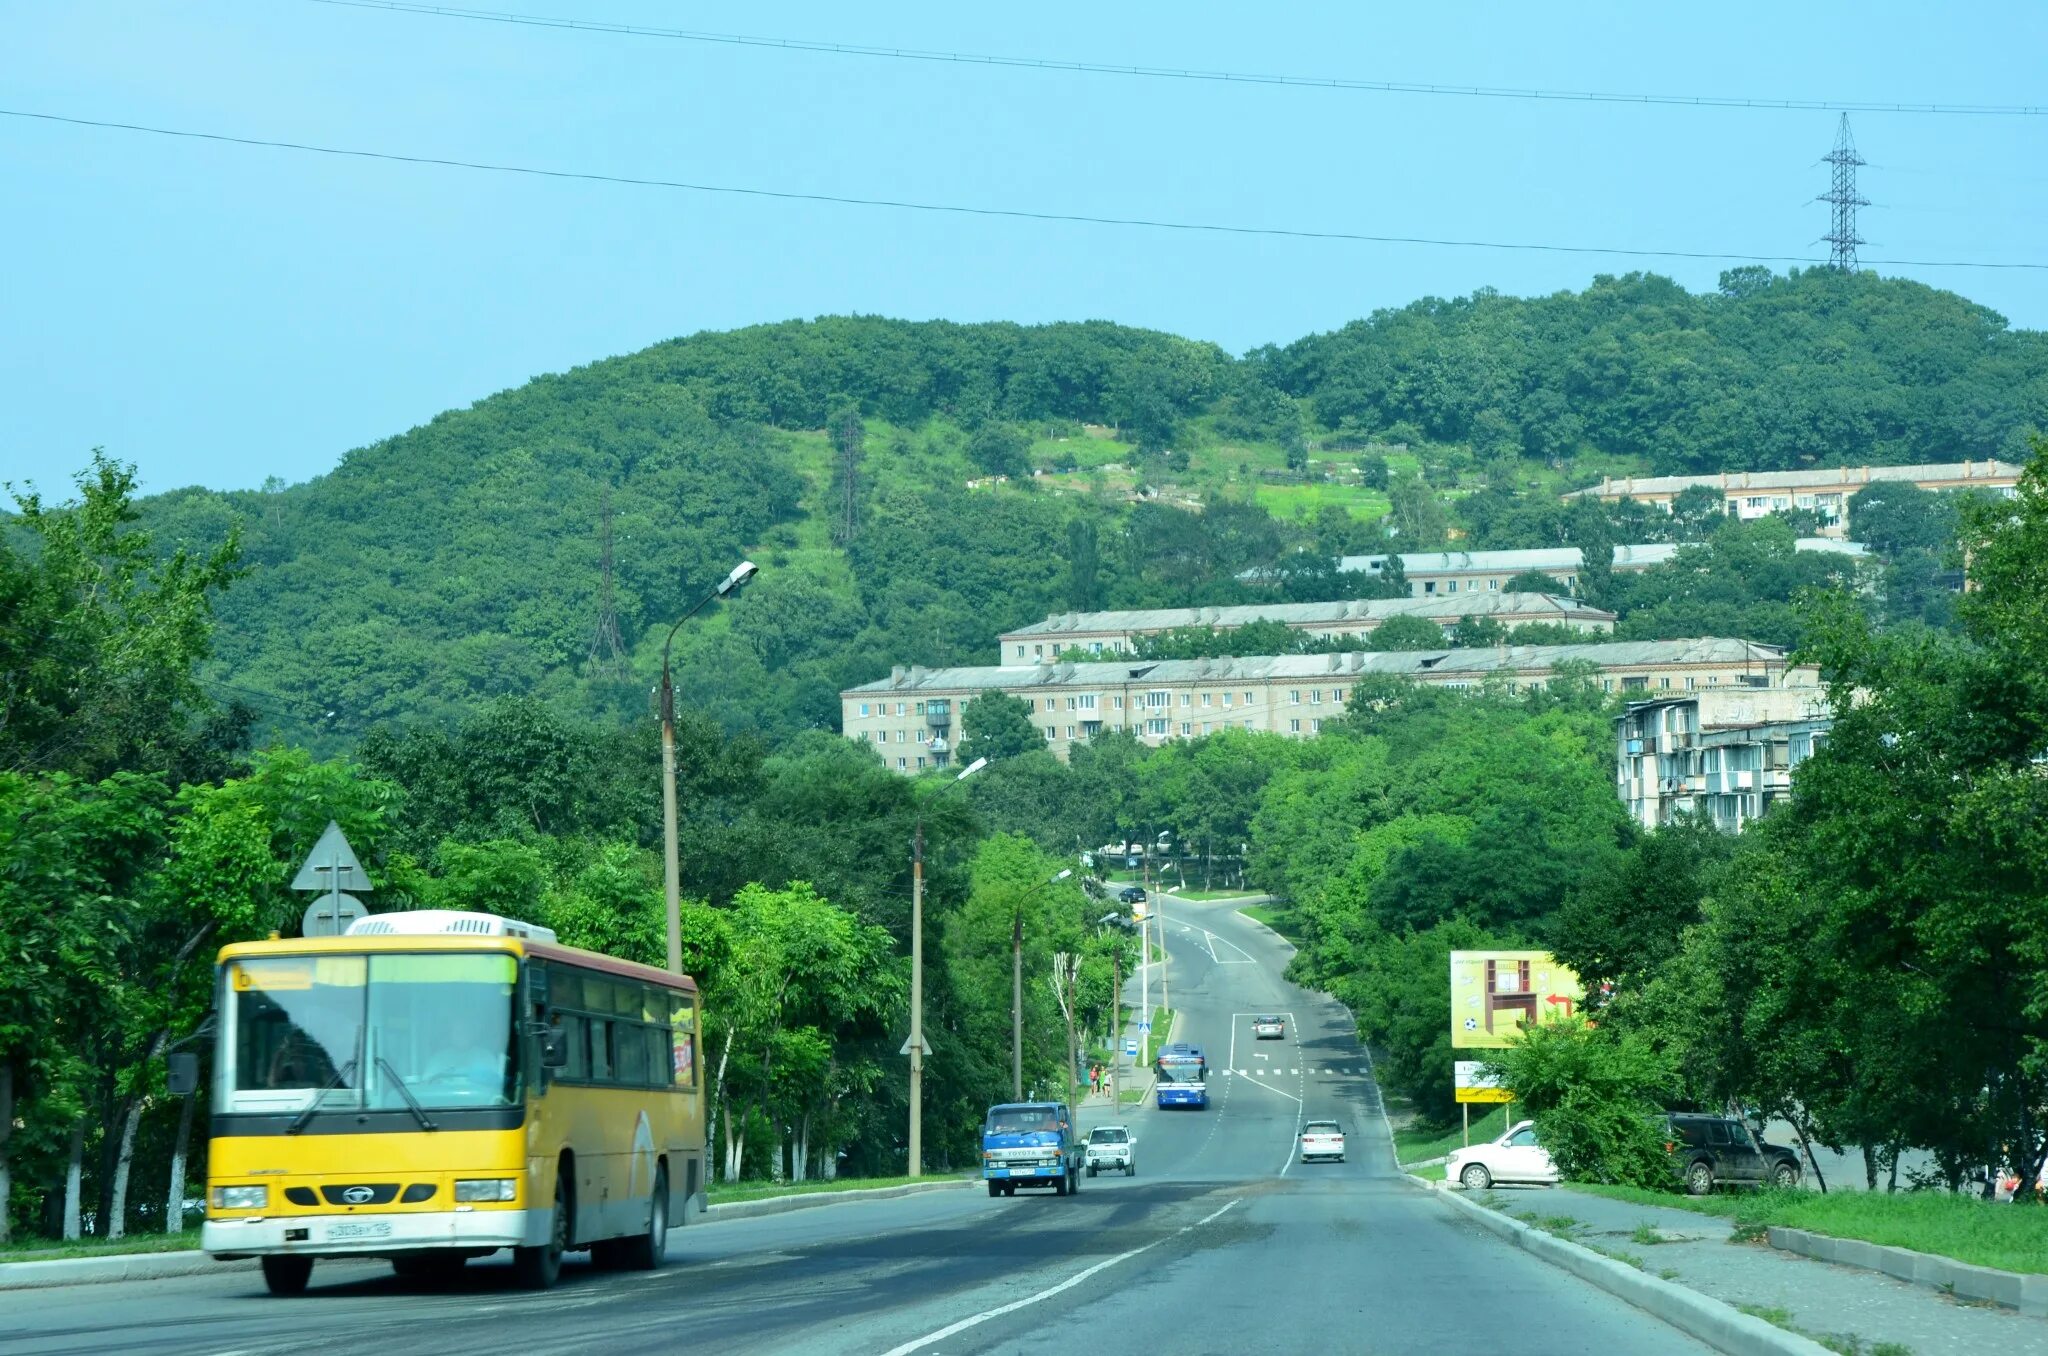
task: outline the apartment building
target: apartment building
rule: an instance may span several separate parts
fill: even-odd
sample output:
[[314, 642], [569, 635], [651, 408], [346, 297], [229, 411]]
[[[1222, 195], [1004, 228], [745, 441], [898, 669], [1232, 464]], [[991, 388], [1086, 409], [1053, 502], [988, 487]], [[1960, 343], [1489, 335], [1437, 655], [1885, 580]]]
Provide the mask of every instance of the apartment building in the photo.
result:
[[1734, 832], [1763, 815], [1790, 792], [1794, 769], [1825, 741], [1830, 725], [1823, 689], [1810, 684], [1761, 688], [1719, 686], [1678, 696], [1631, 702], [1617, 721], [1617, 792], [1634, 820], [1651, 829], [1684, 814], [1703, 815], [1724, 831]]
[[1078, 662], [945, 668], [897, 667], [889, 677], [842, 691], [842, 733], [876, 748], [888, 766], [906, 773], [947, 765], [961, 736], [961, 713], [966, 704], [988, 690], [1002, 691], [1025, 701], [1047, 747], [1064, 759], [1073, 746], [1106, 731], [1130, 731], [1151, 745], [1239, 728], [1306, 739], [1343, 713], [1352, 688], [1366, 675], [1393, 675], [1456, 689], [1499, 683], [1515, 690], [1548, 682], [1562, 664], [1591, 665], [1606, 691], [1676, 694], [1723, 687], [1761, 690], [1817, 687], [1815, 669], [1788, 665], [1784, 650], [1741, 640], [1709, 639], [1156, 661]]
[[1449, 633], [1464, 617], [1485, 616], [1510, 626], [1539, 622], [1565, 624], [1586, 632], [1612, 632], [1616, 615], [1567, 598], [1547, 594], [1467, 591], [1461, 594], [1426, 597], [1190, 608], [1148, 609], [1060, 614], [1000, 636], [1000, 662], [1006, 666], [1024, 666], [1051, 661], [1076, 648], [1093, 655], [1112, 656], [1134, 652], [1139, 639], [1190, 626], [1230, 632], [1255, 621], [1273, 621], [1317, 637], [1364, 636], [1394, 616], [1416, 616], [1438, 623]]
[[1609, 502], [1631, 499], [1659, 505], [1668, 512], [1675, 497], [1688, 488], [1705, 486], [1722, 494], [1728, 515], [1749, 520], [1785, 509], [1812, 509], [1821, 516], [1823, 535], [1845, 539], [1853, 526], [1848, 522], [1848, 501], [1858, 490], [1873, 482], [1906, 481], [1930, 491], [1981, 489], [2008, 496], [2014, 495], [2022, 467], [1996, 459], [1955, 463], [1825, 468], [1768, 472], [1726, 472], [1713, 475], [1606, 479], [1595, 486], [1568, 494], [1567, 498], [1590, 496]]
[[[1553, 576], [1567, 589], [1576, 591], [1583, 558], [1577, 546], [1505, 550], [1453, 551], [1347, 556], [1339, 558], [1338, 569], [1378, 576], [1387, 572], [1390, 560], [1399, 559], [1412, 596], [1419, 598], [1470, 596], [1498, 592], [1513, 577], [1532, 569]], [[1638, 573], [1672, 559], [1682, 546], [1673, 542], [1615, 546], [1612, 569], [1617, 573]], [[1868, 554], [1861, 543], [1824, 537], [1808, 537], [1797, 540], [1799, 551], [1823, 551], [1858, 556]]]

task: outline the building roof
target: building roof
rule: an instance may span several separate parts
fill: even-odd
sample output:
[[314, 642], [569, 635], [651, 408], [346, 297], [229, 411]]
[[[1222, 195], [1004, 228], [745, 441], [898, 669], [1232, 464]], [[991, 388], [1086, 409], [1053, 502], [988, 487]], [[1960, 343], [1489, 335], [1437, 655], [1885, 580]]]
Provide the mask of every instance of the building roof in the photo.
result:
[[1540, 593], [1484, 593], [1410, 598], [1385, 598], [1306, 603], [1280, 603], [1190, 608], [1144, 609], [1061, 614], [1002, 634], [1005, 640], [1064, 635], [1161, 631], [1190, 626], [1232, 629], [1263, 620], [1299, 626], [1357, 621], [1378, 622], [1400, 614], [1436, 620], [1476, 615], [1510, 616], [1523, 620], [1572, 620], [1612, 622], [1616, 615], [1566, 597]]
[[1467, 674], [1476, 678], [1501, 669], [1516, 671], [1548, 670], [1566, 662], [1589, 662], [1603, 669], [1724, 664], [1784, 665], [1786, 652], [1782, 648], [1730, 638], [1695, 639], [1453, 649], [1149, 661], [1047, 663], [1027, 665], [897, 669], [891, 676], [843, 690], [843, 698], [876, 693], [952, 693], [1047, 687], [1100, 688], [1257, 680], [1333, 678], [1377, 673], [1404, 676]]
[[[1583, 563], [1580, 548], [1570, 546], [1527, 549], [1401, 553], [1403, 571], [1410, 576], [1444, 573], [1580, 570]], [[1618, 568], [1645, 568], [1670, 561], [1687, 543], [1646, 543], [1615, 546], [1613, 565]], [[1860, 543], [1820, 537], [1801, 537], [1796, 541], [1796, 549], [1859, 556], [1868, 554], [1868, 548]], [[1378, 572], [1384, 570], [1388, 555], [1357, 555], [1340, 557], [1337, 568], [1344, 571]]]
[[1732, 490], [1789, 489], [1859, 485], [1877, 481], [2018, 480], [2022, 467], [1995, 459], [1954, 463], [1818, 468], [1791, 471], [1727, 472], [1708, 475], [1640, 477], [1602, 480], [1598, 485], [1569, 493], [1565, 497], [1647, 494], [1673, 494], [1693, 486]]

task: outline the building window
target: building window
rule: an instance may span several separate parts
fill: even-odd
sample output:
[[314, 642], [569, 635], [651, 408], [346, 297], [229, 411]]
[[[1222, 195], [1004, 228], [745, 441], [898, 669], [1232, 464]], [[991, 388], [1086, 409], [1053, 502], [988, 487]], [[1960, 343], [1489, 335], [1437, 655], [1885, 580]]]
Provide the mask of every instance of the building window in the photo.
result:
[[1499, 591], [1501, 581], [1498, 579], [1488, 579], [1488, 591], [1495, 592]]
[[1323, 722], [1319, 718], [1311, 721], [1313, 734], [1321, 732]]
[[1021, 658], [1025, 656], [1025, 645], [1019, 642], [1016, 646], [1016, 657]]
[[1606, 692], [1610, 692], [1614, 691], [1614, 681], [1610, 678], [1602, 680], [1602, 690]]
[[1183, 691], [1180, 695], [1180, 705], [1184, 708], [1192, 706], [1192, 694]]
[[1289, 700], [1291, 705], [1301, 705], [1301, 692], [1298, 690], [1289, 690]]
[[1437, 591], [1437, 586], [1435, 581], [1424, 581], [1421, 586], [1424, 595], [1434, 595]]
[[922, 769], [926, 767], [927, 761], [924, 756], [918, 756], [915, 761], [916, 767]]
[[1671, 678], [1667, 676], [1660, 677], [1659, 686], [1663, 689], [1669, 689], [1672, 685]]
[[1182, 737], [1187, 737], [1191, 735], [1192, 731], [1191, 723], [1184, 721], [1179, 723], [1179, 732]]
[[1206, 691], [1201, 694], [1201, 705], [1205, 708], [1212, 706], [1212, 694]]
[[860, 717], [865, 718], [869, 716], [870, 711], [870, 707], [868, 703], [861, 703], [859, 706], [859, 713]]
[[1165, 735], [1168, 730], [1168, 722], [1163, 719], [1153, 718], [1145, 722], [1146, 733], [1157, 735]]
[[916, 742], [922, 745], [926, 743], [928, 738], [928, 732], [923, 729], [919, 729], [916, 733]]
[[1033, 653], [1034, 657], [1043, 658], [1043, 645], [1033, 645]]
[[1459, 583], [1456, 579], [1452, 579], [1446, 582], [1446, 594], [1456, 594], [1459, 590]]
[[1078, 709], [1079, 701], [1077, 696], [1070, 695], [1066, 699], [1066, 708], [1070, 711]]
[[1311, 691], [1311, 705], [1321, 705], [1323, 693], [1321, 689], [1316, 689]]
[[1231, 706], [1233, 702], [1233, 693], [1227, 691], [1221, 694], [1222, 698], [1222, 705], [1227, 708]]
[[1332, 697], [1333, 703], [1342, 704], [1346, 699], [1346, 689], [1340, 688], [1333, 690]]
[[1300, 733], [1301, 727], [1301, 721], [1297, 718], [1289, 719], [1289, 729], [1291, 733]]
[[1047, 726], [1045, 729], [1045, 738], [1047, 742], [1053, 742], [1057, 737], [1057, 726]]
[[1684, 682], [1686, 690], [1694, 690], [1696, 686], [1696, 678], [1690, 675], [1685, 677]]
[[1076, 737], [1076, 726], [1072, 725], [1068, 725], [1066, 731], [1066, 736], [1070, 741]]
[[1243, 723], [1243, 728], [1248, 731], [1254, 730], [1254, 722], [1247, 718]]
[[870, 733], [864, 730], [858, 733], [857, 738], [862, 742], [870, 742]]
[[1243, 695], [1243, 704], [1248, 706], [1254, 703], [1254, 693], [1250, 691], [1246, 691]]
[[1647, 689], [1648, 683], [1647, 677], [1639, 675], [1627, 676], [1622, 679], [1622, 690], [1627, 691], [1635, 691]]
[[1211, 732], [1211, 722], [1205, 721], [1201, 725], [1201, 733], [1206, 736]]
[[896, 765], [899, 770], [907, 770], [907, 760], [904, 756], [899, 756], [896, 761]]
[[1091, 642], [1090, 649], [1093, 654], [1101, 655], [1103, 647], [1101, 642]]
[[1124, 697], [1116, 694], [1113, 698], [1113, 708], [1121, 711], [1124, 707]]

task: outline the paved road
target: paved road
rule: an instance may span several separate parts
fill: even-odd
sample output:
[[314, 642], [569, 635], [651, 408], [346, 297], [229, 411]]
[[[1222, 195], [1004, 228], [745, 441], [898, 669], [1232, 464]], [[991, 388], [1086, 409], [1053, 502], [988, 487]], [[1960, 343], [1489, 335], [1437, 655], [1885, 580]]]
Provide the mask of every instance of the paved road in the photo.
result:
[[[753, 1220], [691, 1225], [673, 1235], [667, 1269], [626, 1276], [569, 1264], [559, 1289], [539, 1296], [515, 1290], [505, 1263], [478, 1261], [452, 1286], [401, 1283], [381, 1264], [320, 1263], [304, 1299], [273, 1300], [250, 1272], [178, 1280], [0, 1294], [0, 1348], [10, 1353], [365, 1351], [543, 1355], [558, 1352], [1063, 1352], [1167, 1346], [1179, 1352], [1438, 1353], [1501, 1348], [1525, 1356], [1701, 1354], [1706, 1348], [1469, 1225], [1397, 1176], [1369, 1064], [1342, 1009], [1283, 980], [1285, 945], [1225, 906], [1168, 901], [1172, 1004], [1184, 1014], [1178, 1037], [1205, 1045], [1217, 1074], [1207, 1112], [1127, 1112], [1138, 1142], [1139, 1175], [1088, 1179], [1077, 1197], [992, 1200], [976, 1189], [826, 1207]], [[1291, 1150], [1303, 1116], [1343, 1120], [1351, 1156], [1344, 1164], [1299, 1164]], [[1247, 1018], [1271, 1010], [1290, 1016], [1287, 1040], [1254, 1042]]]

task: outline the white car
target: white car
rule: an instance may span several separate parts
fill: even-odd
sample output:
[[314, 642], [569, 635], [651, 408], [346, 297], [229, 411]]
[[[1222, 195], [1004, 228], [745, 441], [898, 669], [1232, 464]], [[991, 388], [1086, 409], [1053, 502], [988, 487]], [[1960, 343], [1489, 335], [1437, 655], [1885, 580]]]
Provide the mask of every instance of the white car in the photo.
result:
[[1276, 1016], [1258, 1016], [1253, 1019], [1252, 1026], [1255, 1039], [1285, 1039], [1285, 1024], [1283, 1018]]
[[1299, 1155], [1303, 1163], [1320, 1158], [1343, 1162], [1345, 1155], [1345, 1137], [1337, 1122], [1324, 1120], [1306, 1122], [1300, 1132]]
[[1485, 1189], [1496, 1183], [1518, 1183], [1555, 1185], [1561, 1178], [1555, 1163], [1537, 1141], [1533, 1121], [1524, 1120], [1493, 1141], [1451, 1151], [1445, 1162], [1446, 1179], [1471, 1190]]
[[1092, 1176], [1115, 1167], [1125, 1176], [1135, 1176], [1134, 1140], [1125, 1125], [1099, 1126], [1092, 1131], [1084, 1148], [1084, 1161], [1087, 1175]]

